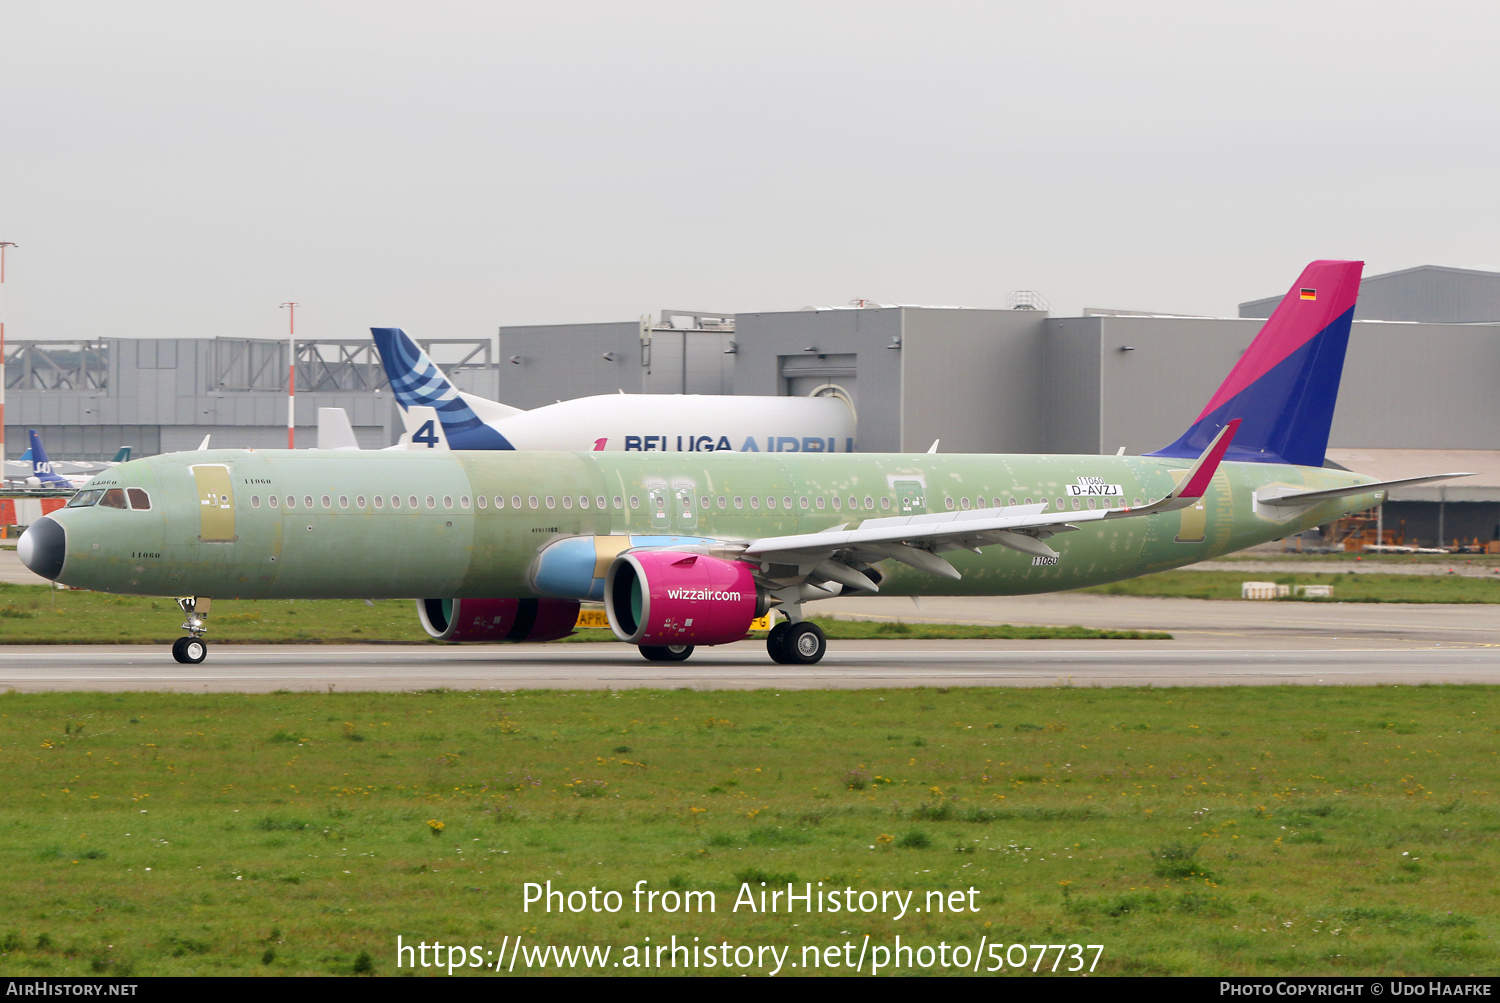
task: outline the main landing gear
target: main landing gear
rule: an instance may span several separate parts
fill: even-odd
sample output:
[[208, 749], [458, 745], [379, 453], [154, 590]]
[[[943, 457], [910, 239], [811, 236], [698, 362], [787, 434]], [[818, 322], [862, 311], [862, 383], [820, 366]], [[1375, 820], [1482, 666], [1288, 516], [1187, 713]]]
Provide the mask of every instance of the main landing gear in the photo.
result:
[[[767, 638], [767, 650], [773, 660], [781, 664], [815, 664], [821, 660], [827, 649], [827, 640], [822, 630], [814, 623], [800, 620], [796, 622], [782, 621], [773, 627]], [[685, 661], [693, 654], [694, 645], [655, 646], [642, 644], [638, 649], [644, 658], [651, 661]]]
[[643, 645], [638, 648], [643, 657], [652, 661], [686, 661], [694, 651], [694, 646], [688, 645], [654, 646]]
[[817, 625], [808, 621], [784, 621], [774, 626], [767, 637], [767, 649], [770, 656], [775, 662], [782, 664], [814, 664], [821, 660], [827, 649], [826, 636]]
[[177, 662], [187, 664], [199, 664], [205, 660], [207, 652], [206, 642], [201, 638], [208, 628], [204, 619], [209, 613], [211, 599], [207, 597], [183, 597], [176, 600], [186, 617], [182, 628], [189, 636], [180, 638], [172, 644], [172, 655]]

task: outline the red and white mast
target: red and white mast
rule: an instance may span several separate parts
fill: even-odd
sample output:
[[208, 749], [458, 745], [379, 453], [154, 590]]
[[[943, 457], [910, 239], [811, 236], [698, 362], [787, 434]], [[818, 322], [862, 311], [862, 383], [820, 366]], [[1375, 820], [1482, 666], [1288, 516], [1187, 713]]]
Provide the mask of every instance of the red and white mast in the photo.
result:
[[296, 372], [295, 319], [295, 308], [301, 304], [293, 302], [283, 302], [279, 307], [289, 309], [289, 366], [288, 389], [288, 418], [287, 422], [288, 440], [288, 449], [294, 449], [295, 423], [295, 407], [294, 403]]

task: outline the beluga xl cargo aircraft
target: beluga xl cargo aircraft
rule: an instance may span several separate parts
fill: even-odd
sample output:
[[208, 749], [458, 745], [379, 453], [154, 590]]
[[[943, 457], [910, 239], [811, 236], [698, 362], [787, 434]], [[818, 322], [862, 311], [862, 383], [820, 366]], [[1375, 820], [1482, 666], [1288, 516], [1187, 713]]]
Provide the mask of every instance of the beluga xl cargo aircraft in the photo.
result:
[[854, 448], [855, 416], [850, 403], [841, 396], [772, 396], [657, 394], [605, 394], [563, 401], [526, 411], [460, 391], [401, 328], [372, 328], [372, 335], [406, 426], [403, 442], [409, 449], [650, 451], [849, 452]]
[[19, 559], [42, 577], [90, 590], [175, 597], [188, 617], [173, 651], [179, 662], [201, 662], [210, 601], [243, 598], [415, 598], [419, 620], [433, 638], [458, 641], [542, 641], [571, 633], [582, 601], [602, 601], [614, 633], [652, 660], [685, 660], [696, 646], [740, 641], [756, 617], [776, 608], [785, 616], [766, 641], [770, 657], [781, 663], [817, 663], [827, 647], [820, 629], [803, 617], [807, 604], [838, 595], [1011, 595], [1074, 589], [1186, 565], [1292, 534], [1382, 502], [1389, 487], [1455, 475], [1386, 481], [1322, 466], [1361, 273], [1361, 262], [1317, 261], [1308, 266], [1204, 409], [1179, 440], [1150, 455], [1126, 456], [462, 450], [347, 452], [212, 450], [152, 456], [102, 472], [64, 508], [34, 523], [19, 542]]

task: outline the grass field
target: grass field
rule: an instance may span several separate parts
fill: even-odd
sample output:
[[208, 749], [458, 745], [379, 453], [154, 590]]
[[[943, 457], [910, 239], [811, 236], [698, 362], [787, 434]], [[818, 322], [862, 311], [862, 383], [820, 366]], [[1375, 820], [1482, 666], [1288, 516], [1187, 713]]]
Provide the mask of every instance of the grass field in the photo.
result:
[[[1104, 944], [1098, 974], [1469, 974], [1495, 971], [1500, 924], [1497, 693], [1486, 687], [1434, 687], [1151, 690], [680, 691], [226, 695], [0, 695], [0, 760], [6, 796], [0, 808], [0, 975], [396, 973], [395, 938], [497, 949], [508, 943], [626, 947], [670, 941], [789, 947], [794, 962], [806, 946], [917, 945]], [[760, 883], [874, 891], [959, 892], [960, 913], [766, 914], [730, 910], [742, 883]], [[523, 883], [550, 881], [559, 889], [625, 892], [620, 913], [523, 913]], [[642, 879], [651, 891], [714, 891], [714, 914], [635, 913], [629, 892]]]
[[[99, 643], [169, 644], [182, 633], [178, 628], [183, 618], [173, 600], [0, 583], [0, 644]], [[216, 643], [433, 643], [421, 629], [413, 602], [392, 600], [370, 605], [358, 600], [216, 601], [208, 619], [210, 640]], [[818, 620], [831, 640], [845, 640], [877, 637], [1007, 639], [1170, 639], [1170, 633], [1096, 630], [1081, 627], [929, 625]], [[609, 630], [585, 629], [565, 640], [596, 642], [616, 640]]]
[[1323, 584], [1335, 586], [1332, 599], [1311, 599], [1292, 597], [1276, 601], [1322, 602], [1457, 603], [1500, 603], [1500, 574], [1491, 579], [1458, 576], [1329, 572], [1268, 573], [1177, 570], [1158, 573], [1139, 578], [1078, 590], [1093, 594], [1215, 599], [1240, 599], [1242, 583], [1248, 580], [1267, 580], [1289, 585]]

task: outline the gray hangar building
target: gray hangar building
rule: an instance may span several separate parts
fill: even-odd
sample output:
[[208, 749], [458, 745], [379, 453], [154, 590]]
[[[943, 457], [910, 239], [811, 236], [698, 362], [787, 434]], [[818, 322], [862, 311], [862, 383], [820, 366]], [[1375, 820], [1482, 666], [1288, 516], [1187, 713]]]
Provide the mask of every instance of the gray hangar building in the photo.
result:
[[[735, 314], [664, 310], [657, 320], [499, 328], [498, 344], [485, 338], [420, 341], [462, 389], [525, 409], [601, 392], [841, 396], [856, 410], [861, 451], [924, 451], [939, 440], [941, 452], [1143, 453], [1170, 443], [1192, 422], [1281, 297], [1241, 303], [1238, 318], [1216, 318], [1089, 308], [1080, 317], [1053, 317], [1035, 294], [1012, 294], [1010, 309], [872, 304]], [[1404, 526], [1408, 541], [1500, 540], [1500, 397], [1491, 390], [1490, 374], [1500, 368], [1500, 273], [1425, 266], [1364, 278], [1330, 439], [1329, 462], [1384, 479], [1465, 469], [1479, 476], [1394, 491], [1385, 509], [1385, 528]], [[98, 339], [7, 344], [7, 456], [20, 454], [28, 427], [41, 432], [54, 459], [108, 458], [122, 444], [141, 454], [194, 448], [206, 433], [221, 446], [285, 446], [287, 343], [273, 339]], [[345, 407], [362, 447], [394, 443], [402, 429], [380, 365], [368, 338], [297, 342], [297, 444], [312, 446], [318, 407]]]

